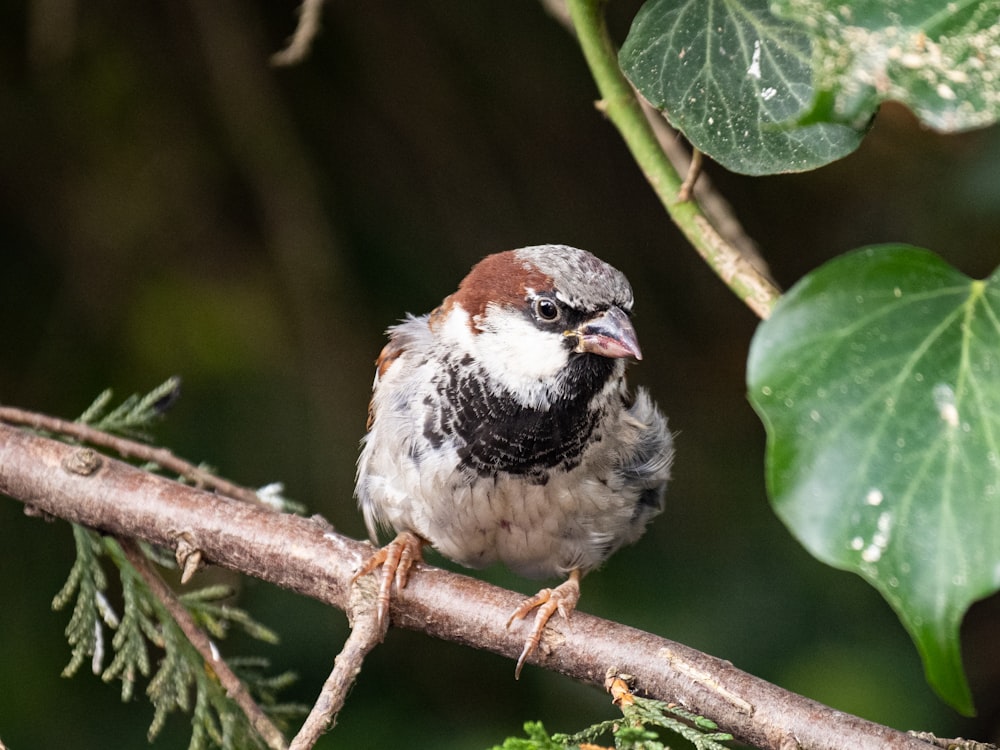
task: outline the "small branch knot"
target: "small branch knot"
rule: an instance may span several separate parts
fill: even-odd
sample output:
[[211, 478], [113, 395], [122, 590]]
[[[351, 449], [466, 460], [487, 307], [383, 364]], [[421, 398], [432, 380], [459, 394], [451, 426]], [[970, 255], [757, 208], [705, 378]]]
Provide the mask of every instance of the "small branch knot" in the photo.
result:
[[78, 448], [66, 456], [61, 463], [63, 469], [70, 473], [82, 476], [89, 476], [95, 473], [99, 469], [102, 464], [102, 458], [97, 452], [89, 448]]

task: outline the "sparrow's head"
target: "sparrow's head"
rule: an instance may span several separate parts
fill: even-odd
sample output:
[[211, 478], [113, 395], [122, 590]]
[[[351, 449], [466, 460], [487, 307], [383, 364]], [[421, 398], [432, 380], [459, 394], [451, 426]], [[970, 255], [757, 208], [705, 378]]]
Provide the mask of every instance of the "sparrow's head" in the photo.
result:
[[586, 251], [562, 245], [541, 245], [490, 255], [476, 265], [431, 320], [442, 336], [465, 350], [492, 377], [528, 403], [541, 404], [550, 401], [557, 391], [580, 381], [582, 375], [596, 386], [622, 374], [627, 359], [642, 359], [633, 325], [629, 319], [633, 302], [632, 289], [623, 274]]

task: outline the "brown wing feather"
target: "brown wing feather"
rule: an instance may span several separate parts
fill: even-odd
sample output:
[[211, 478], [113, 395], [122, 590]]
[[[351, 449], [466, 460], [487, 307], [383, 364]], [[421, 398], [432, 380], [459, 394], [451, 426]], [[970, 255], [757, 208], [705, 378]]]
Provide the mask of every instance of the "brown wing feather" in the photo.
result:
[[[399, 340], [394, 336], [390, 336], [388, 343], [384, 346], [375, 362], [376, 366], [376, 374], [373, 386], [373, 392], [379, 381], [393, 364], [404, 352], [405, 348]], [[367, 416], [366, 429], [370, 430], [374, 423], [375, 418], [374, 401], [373, 397], [369, 402]]]

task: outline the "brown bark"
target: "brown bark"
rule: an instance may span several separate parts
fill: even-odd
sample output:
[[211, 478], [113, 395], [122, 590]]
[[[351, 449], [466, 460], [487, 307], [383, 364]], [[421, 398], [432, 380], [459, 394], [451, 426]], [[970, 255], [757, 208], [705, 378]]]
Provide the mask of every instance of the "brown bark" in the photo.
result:
[[[0, 424], [0, 491], [26, 504], [30, 509], [110, 533], [175, 549], [180, 540], [200, 551], [205, 560], [284, 587], [344, 610], [349, 607], [352, 576], [372, 550], [370, 546], [335, 533], [324, 521], [283, 514], [186, 486], [81, 447], [68, 445]], [[552, 621], [539, 651], [528, 662], [601, 687], [609, 666], [634, 676], [637, 693], [676, 703], [710, 719], [742, 741], [769, 750], [808, 748], [812, 750], [925, 750], [932, 746], [910, 735], [835, 710], [747, 674], [730, 663], [654, 635], [576, 611], [567, 622]], [[516, 659], [524, 643], [522, 628], [505, 629], [505, 623], [523, 596], [474, 579], [421, 565], [400, 597], [393, 598], [391, 624]]]

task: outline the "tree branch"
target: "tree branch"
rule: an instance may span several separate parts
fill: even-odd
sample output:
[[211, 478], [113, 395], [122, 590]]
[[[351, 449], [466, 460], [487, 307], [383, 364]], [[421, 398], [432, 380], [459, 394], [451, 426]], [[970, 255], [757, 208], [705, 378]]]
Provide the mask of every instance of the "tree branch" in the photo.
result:
[[243, 712], [254, 729], [271, 750], [286, 750], [287, 746], [282, 734], [253, 699], [246, 687], [215, 650], [208, 636], [196, 623], [190, 613], [178, 599], [172, 590], [160, 576], [134, 539], [121, 538], [117, 541], [126, 558], [156, 597], [165, 607], [193, 647], [199, 652], [208, 668], [214, 673], [230, 698], [234, 700]]
[[183, 477], [198, 487], [207, 488], [244, 502], [264, 503], [254, 490], [237, 485], [183, 459], [164, 448], [150, 445], [109, 433], [84, 424], [14, 407], [0, 406], [0, 421], [15, 425], [22, 425], [40, 431], [63, 435], [78, 441], [110, 450], [127, 459], [135, 459], [155, 464], [165, 470]]
[[[707, 221], [723, 239], [727, 243], [765, 278], [770, 282], [775, 292], [781, 294], [771, 277], [767, 264], [756, 243], [743, 227], [732, 206], [713, 184], [709, 175], [702, 172], [693, 185], [693, 198], [704, 214]], [[639, 104], [648, 124], [664, 155], [678, 174], [686, 174], [690, 172], [695, 150], [687, 148], [683, 138], [667, 121], [663, 114], [643, 99], [633, 85], [629, 84], [633, 96]], [[565, 0], [540, 0], [543, 7], [566, 31], [579, 40], [578, 35]], [[678, 194], [678, 199], [687, 200], [685, 196]], [[613, 52], [613, 47], [603, 53]], [[667, 200], [661, 195], [661, 201]]]
[[[351, 579], [372, 547], [333, 532], [324, 521], [286, 515], [216, 495], [141, 470], [117, 460], [0, 424], [0, 491], [43, 513], [124, 537], [133, 538], [173, 549], [181, 537], [201, 551], [205, 560], [298, 592], [344, 610], [350, 606]], [[635, 676], [636, 692], [675, 703], [716, 721], [721, 729], [764, 750], [786, 750], [799, 747], [814, 750], [926, 750], [932, 746], [912, 736], [826, 707], [736, 669], [732, 664], [665, 639], [576, 611], [567, 622], [550, 624], [542, 647], [528, 662], [600, 687], [610, 666]], [[524, 597], [474, 579], [421, 565], [404, 592], [393, 600], [390, 614], [393, 625], [516, 659], [524, 642], [522, 632], [505, 628], [506, 619]]]
[[781, 293], [772, 280], [756, 264], [757, 253], [747, 254], [726, 239], [698, 203], [681, 195], [682, 179], [665, 153], [631, 85], [624, 76], [618, 64], [617, 51], [609, 33], [604, 15], [604, 0], [567, 0], [567, 7], [583, 53], [601, 96], [599, 107], [619, 131], [630, 152], [670, 217], [709, 266], [738, 297], [759, 317], [766, 319]]
[[271, 65], [280, 66], [290, 66], [300, 63], [309, 53], [315, 38], [318, 34], [323, 0], [302, 0], [299, 10], [299, 19], [293, 35], [289, 40], [285, 48], [271, 56]]
[[351, 632], [342, 650], [336, 657], [333, 670], [325, 682], [320, 694], [309, 715], [288, 750], [309, 750], [323, 733], [333, 726], [340, 711], [368, 653], [384, 639], [388, 622], [379, 623], [376, 606], [371, 606], [377, 595], [377, 579], [373, 576], [365, 576], [363, 580], [353, 582], [351, 599], [347, 611], [351, 627]]

